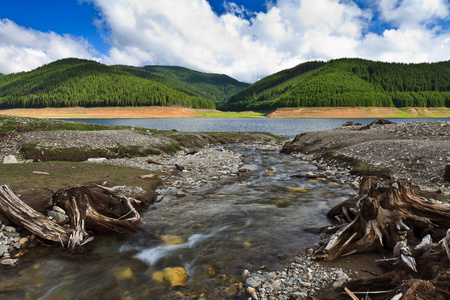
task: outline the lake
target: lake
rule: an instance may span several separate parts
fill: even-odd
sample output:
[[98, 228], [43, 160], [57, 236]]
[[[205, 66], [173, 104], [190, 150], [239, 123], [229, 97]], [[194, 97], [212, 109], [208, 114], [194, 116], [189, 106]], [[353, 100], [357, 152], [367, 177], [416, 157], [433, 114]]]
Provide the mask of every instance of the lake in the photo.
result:
[[[139, 127], [151, 129], [164, 130], [173, 130], [191, 132], [268, 132], [285, 136], [292, 139], [298, 134], [303, 132], [332, 129], [340, 126], [348, 121], [365, 125], [370, 123], [376, 119], [362, 119], [340, 118], [327, 119], [315, 118], [177, 118], [175, 119], [171, 118], [169, 119], [63, 119], [68, 121], [72, 121], [92, 123], [106, 125], [113, 125]], [[444, 119], [387, 119], [397, 123], [417, 121], [450, 121], [449, 117]]]

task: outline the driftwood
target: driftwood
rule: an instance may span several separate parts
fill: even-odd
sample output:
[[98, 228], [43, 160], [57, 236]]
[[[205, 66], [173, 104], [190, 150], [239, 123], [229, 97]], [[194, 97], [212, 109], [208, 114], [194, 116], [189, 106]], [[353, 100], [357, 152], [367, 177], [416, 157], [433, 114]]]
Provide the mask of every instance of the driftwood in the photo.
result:
[[132, 233], [140, 230], [136, 225], [140, 219], [139, 213], [135, 209], [132, 204], [130, 199], [117, 194], [106, 187], [98, 186], [87, 187], [83, 186], [70, 187], [57, 191], [53, 196], [53, 204], [64, 209], [70, 219], [71, 225], [70, 231], [53, 222], [46, 216], [37, 212], [18, 198], [9, 186], [5, 185], [0, 186], [0, 212], [17, 225], [25, 228], [43, 239], [55, 242], [60, 243], [69, 250], [76, 250], [81, 246], [93, 240], [93, 236], [87, 232], [87, 230], [122, 233]]
[[[384, 259], [377, 261], [378, 266], [384, 271], [383, 275], [367, 280], [351, 281], [344, 286], [357, 296], [373, 299], [450, 299], [450, 229], [450, 205], [437, 203], [420, 198], [414, 194], [411, 183], [405, 182], [395, 182], [390, 179], [382, 179], [375, 177], [364, 177], [361, 183], [359, 194], [331, 209], [328, 213], [327, 217], [336, 217], [347, 222], [338, 229], [314, 254], [314, 258], [322, 258], [329, 261], [337, 259], [338, 257], [375, 250], [382, 250], [385, 254], [392, 251], [392, 258]], [[440, 241], [433, 244], [433, 240]]]
[[14, 223], [25, 228], [30, 232], [46, 240], [61, 243], [64, 245], [68, 244], [70, 235], [68, 231], [59, 225], [53, 222], [44, 215], [36, 211], [19, 199], [9, 185], [2, 185], [0, 188], [0, 210], [2, 214]]

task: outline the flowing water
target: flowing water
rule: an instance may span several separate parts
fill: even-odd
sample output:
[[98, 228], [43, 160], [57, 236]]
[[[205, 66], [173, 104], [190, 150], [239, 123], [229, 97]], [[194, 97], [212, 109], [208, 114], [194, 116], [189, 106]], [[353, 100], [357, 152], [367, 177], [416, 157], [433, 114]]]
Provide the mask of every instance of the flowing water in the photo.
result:
[[[349, 186], [339, 186], [324, 182], [290, 177], [302, 171], [315, 170], [315, 165], [287, 155], [231, 145], [227, 147], [240, 153], [245, 157], [245, 163], [252, 171], [211, 184], [206, 188], [190, 191], [186, 198], [166, 198], [142, 215], [141, 227], [147, 232], [162, 236], [172, 242], [166, 243], [155, 242], [151, 234], [141, 233], [128, 236], [97, 236], [88, 255], [68, 255], [60, 252], [49, 254], [49, 250], [30, 250], [16, 268], [3, 271], [3, 279], [0, 283], [0, 290], [7, 291], [0, 295], [10, 299], [175, 299], [177, 292], [198, 297], [202, 294], [209, 299], [229, 298], [236, 290], [234, 284], [238, 282], [243, 269], [256, 270], [264, 265], [269, 270], [284, 266], [294, 254], [317, 243], [320, 237], [309, 228], [318, 228], [329, 225], [324, 213], [332, 206], [346, 199], [355, 191]], [[184, 267], [189, 277], [186, 287], [172, 288], [156, 279], [162, 270], [168, 267]]]

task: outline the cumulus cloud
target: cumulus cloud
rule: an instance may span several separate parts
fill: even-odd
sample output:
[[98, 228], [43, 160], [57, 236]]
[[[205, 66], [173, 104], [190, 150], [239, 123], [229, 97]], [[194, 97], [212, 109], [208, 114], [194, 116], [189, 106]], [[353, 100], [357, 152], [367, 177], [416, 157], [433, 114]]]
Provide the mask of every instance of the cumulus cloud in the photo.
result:
[[[242, 81], [253, 82], [260, 78], [309, 60], [326, 60], [343, 57], [359, 57], [374, 60], [412, 62], [450, 60], [450, 35], [449, 28], [439, 26], [449, 21], [450, 4], [445, 0], [366, 0], [364, 6], [356, 5], [362, 0], [274, 0], [266, 2], [266, 12], [252, 12], [230, 1], [224, 1], [225, 14], [216, 15], [207, 0], [85, 0], [93, 2], [101, 17], [96, 23], [106, 35], [105, 40], [110, 46], [110, 51], [99, 56], [103, 62], [109, 64], [125, 64], [139, 66], [154, 64], [165, 65], [178, 65], [201, 71], [227, 74]], [[86, 40], [50, 32], [46, 33], [24, 28], [4, 19], [0, 24], [0, 72], [26, 70], [62, 57], [71, 56], [90, 58], [95, 54]], [[372, 28], [386, 28], [374, 32]]]
[[393, 62], [432, 62], [450, 60], [450, 32], [441, 29], [441, 24], [448, 22], [450, 9], [449, 1], [441, 0], [406, 0], [402, 1], [392, 0], [381, 0], [378, 6], [381, 20], [391, 24], [391, 28], [384, 30], [381, 34], [369, 33], [361, 42], [357, 52], [362, 56], [372, 59]]
[[168, 64], [181, 65], [204, 71], [225, 73], [244, 81], [252, 82], [259, 78], [309, 59], [329, 59], [338, 56], [357, 56], [355, 49], [369, 15], [352, 2], [340, 2], [336, 0], [317, 0], [313, 1], [281, 0], [275, 3], [270, 3], [266, 12], [253, 13], [233, 3], [225, 2], [224, 6], [227, 12], [220, 16], [215, 14], [206, 0], [157, 0], [149, 1], [127, 0], [95, 0], [96, 4], [102, 12], [103, 21], [110, 29], [111, 50], [105, 61], [126, 64]]
[[68, 35], [60, 35], [50, 31], [46, 33], [22, 27], [11, 21], [6, 19], [0, 20], [0, 72], [5, 74], [23, 71], [28, 71], [35, 68], [58, 59], [68, 57], [93, 58], [92, 54], [95, 52], [86, 40]]

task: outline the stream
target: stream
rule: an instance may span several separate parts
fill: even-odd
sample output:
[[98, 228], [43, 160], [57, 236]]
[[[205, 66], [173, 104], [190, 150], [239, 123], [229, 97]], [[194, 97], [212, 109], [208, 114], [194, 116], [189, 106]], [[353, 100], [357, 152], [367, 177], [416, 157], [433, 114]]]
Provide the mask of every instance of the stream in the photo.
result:
[[[141, 215], [140, 227], [147, 232], [127, 236], [111, 235], [97, 235], [87, 254], [66, 254], [55, 248], [47, 249], [40, 247], [31, 249], [20, 261], [16, 268], [3, 270], [0, 284], [1, 296], [8, 299], [176, 299], [183, 296], [193, 299], [230, 299], [236, 294], [243, 270], [273, 270], [287, 265], [294, 254], [303, 251], [305, 247], [311, 247], [319, 242], [318, 229], [331, 224], [325, 215], [329, 208], [348, 198], [355, 191], [350, 185], [334, 183], [330, 181], [291, 177], [302, 172], [315, 171], [317, 167], [308, 162], [288, 155], [227, 144], [226, 148], [241, 153], [244, 158], [244, 167], [250, 171], [212, 183], [201, 189], [190, 190], [184, 199], [168, 196]], [[187, 287], [171, 287], [157, 276], [167, 267], [183, 267], [188, 275]], [[164, 242], [157, 242], [151, 234], [163, 237]]]

